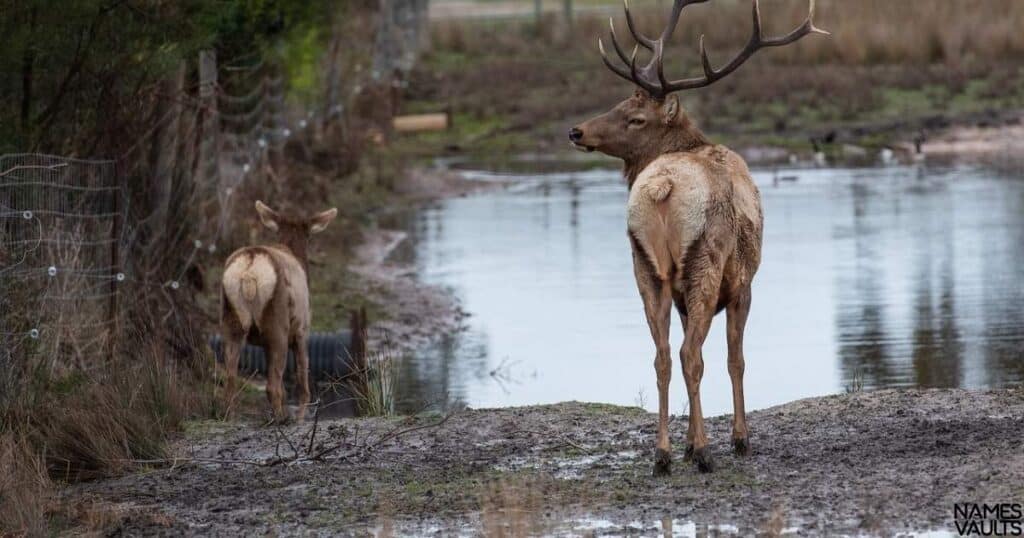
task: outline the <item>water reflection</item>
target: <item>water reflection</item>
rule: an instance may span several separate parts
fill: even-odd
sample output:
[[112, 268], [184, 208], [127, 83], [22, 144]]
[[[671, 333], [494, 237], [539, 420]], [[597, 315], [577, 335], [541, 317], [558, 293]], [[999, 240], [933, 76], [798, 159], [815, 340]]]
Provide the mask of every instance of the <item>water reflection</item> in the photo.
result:
[[[747, 332], [747, 403], [754, 409], [805, 397], [840, 392], [853, 384], [871, 388], [900, 386], [959, 387], [1009, 386], [1024, 381], [1024, 182], [1018, 168], [918, 167], [872, 169], [785, 171], [798, 179], [773, 185], [774, 171], [754, 173], [764, 196], [766, 222], [763, 264], [755, 283], [754, 301]], [[580, 173], [512, 176], [512, 187], [438, 204], [407, 217], [412, 240], [404, 255], [413, 258], [421, 280], [450, 287], [472, 315], [467, 333], [446, 336], [435, 348], [421, 351], [402, 365], [403, 400], [480, 407], [544, 403], [576, 399], [652, 407], [655, 393], [652, 346], [632, 276], [630, 256], [624, 232], [625, 187], [616, 171], [589, 171]], [[710, 415], [731, 411], [723, 318], [717, 319], [705, 347], [704, 407]], [[671, 394], [674, 413], [686, 410], [678, 364]], [[682, 344], [678, 321], [673, 323], [673, 347]]]

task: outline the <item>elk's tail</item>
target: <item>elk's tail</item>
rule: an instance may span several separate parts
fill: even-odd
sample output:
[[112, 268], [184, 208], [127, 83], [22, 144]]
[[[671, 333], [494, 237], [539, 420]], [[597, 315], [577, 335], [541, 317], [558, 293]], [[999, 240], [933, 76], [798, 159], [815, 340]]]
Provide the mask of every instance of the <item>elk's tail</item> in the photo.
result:
[[666, 175], [662, 174], [654, 177], [642, 185], [645, 193], [651, 201], [657, 204], [665, 200], [669, 195], [673, 186], [670, 178]]
[[[267, 255], [259, 253], [248, 253], [231, 260], [225, 269], [222, 284], [227, 305], [237, 318], [243, 330], [248, 331], [254, 324], [259, 330], [263, 312], [273, 295], [277, 282], [277, 275], [273, 264]], [[223, 315], [229, 315], [227, 311]]]
[[678, 250], [678, 232], [669, 225], [669, 216], [672, 210], [666, 202], [672, 192], [673, 184], [668, 174], [659, 174], [645, 180], [634, 187], [635, 192], [631, 193], [628, 208], [627, 224], [630, 236], [646, 257], [660, 280], [667, 281], [674, 266], [673, 260], [677, 257], [673, 252]]

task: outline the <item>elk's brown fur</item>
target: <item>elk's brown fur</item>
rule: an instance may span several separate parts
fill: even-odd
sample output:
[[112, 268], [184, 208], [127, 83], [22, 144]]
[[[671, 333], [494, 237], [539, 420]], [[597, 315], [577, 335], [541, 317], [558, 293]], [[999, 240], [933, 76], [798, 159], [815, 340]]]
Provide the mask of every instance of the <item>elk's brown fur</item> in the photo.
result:
[[308, 265], [307, 252], [310, 235], [323, 230], [336, 216], [337, 210], [333, 208], [308, 218], [296, 219], [282, 216], [257, 200], [256, 209], [264, 226], [277, 232], [280, 244], [242, 247], [228, 257], [222, 279], [222, 310], [221, 323], [227, 380], [227, 392], [230, 398], [234, 395], [240, 351], [246, 339], [265, 348], [267, 359], [267, 395], [275, 420], [285, 418], [283, 379], [289, 348], [294, 353], [299, 394], [299, 420], [303, 417], [310, 398], [307, 345], [311, 321], [308, 281]]
[[717, 71], [711, 66], [701, 40], [704, 76], [669, 82], [662, 70], [663, 43], [671, 34], [684, 7], [707, 0], [676, 0], [667, 26], [657, 41], [637, 33], [627, 8], [627, 22], [636, 42], [653, 53], [651, 61], [641, 69], [636, 66], [636, 49], [628, 59], [611, 30], [614, 49], [627, 68], [611, 63], [601, 45], [602, 56], [609, 69], [640, 87], [635, 94], [607, 112], [570, 130], [570, 142], [580, 150], [601, 152], [622, 159], [629, 190], [627, 229], [634, 260], [634, 273], [656, 349], [655, 365], [659, 398], [659, 415], [654, 474], [670, 473], [671, 449], [668, 432], [668, 389], [671, 376], [669, 341], [670, 311], [674, 304], [679, 313], [685, 336], [680, 355], [689, 402], [688, 453], [704, 473], [712, 469], [701, 408], [700, 387], [704, 365], [701, 349], [715, 314], [727, 310], [728, 369], [732, 383], [734, 409], [732, 438], [736, 452], [745, 455], [749, 449], [742, 380], [744, 371], [743, 333], [751, 302], [751, 282], [760, 264], [763, 222], [760, 196], [744, 160], [725, 146], [711, 144], [682, 108], [673, 91], [707, 86], [729, 74], [760, 48], [789, 44], [811, 33], [825, 33], [814, 26], [810, 15], [798, 29], [778, 39], [763, 38], [757, 0], [753, 1], [754, 31], [751, 40], [735, 58]]

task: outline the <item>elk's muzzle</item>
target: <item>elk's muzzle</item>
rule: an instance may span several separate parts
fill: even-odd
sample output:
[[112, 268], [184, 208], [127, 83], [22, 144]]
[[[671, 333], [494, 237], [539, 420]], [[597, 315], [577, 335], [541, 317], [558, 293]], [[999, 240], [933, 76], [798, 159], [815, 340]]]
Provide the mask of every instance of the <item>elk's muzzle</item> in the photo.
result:
[[577, 127], [574, 127], [569, 130], [569, 140], [573, 147], [581, 151], [590, 152], [594, 151], [594, 147], [585, 145], [581, 143], [584, 134], [582, 130]]

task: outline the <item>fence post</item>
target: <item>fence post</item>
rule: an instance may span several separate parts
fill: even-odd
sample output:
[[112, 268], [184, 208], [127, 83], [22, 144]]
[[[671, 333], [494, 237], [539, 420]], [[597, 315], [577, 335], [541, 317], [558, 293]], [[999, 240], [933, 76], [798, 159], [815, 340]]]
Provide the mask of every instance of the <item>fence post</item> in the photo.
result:
[[217, 85], [217, 67], [215, 50], [204, 50], [199, 53], [199, 87], [201, 112], [200, 141], [199, 175], [207, 188], [211, 187], [215, 189], [219, 182], [219, 120], [216, 95]]
[[573, 0], [563, 0], [563, 12], [565, 21], [566, 41], [572, 40], [573, 28]]
[[124, 185], [122, 168], [119, 161], [112, 164], [113, 172], [113, 182], [117, 187], [113, 192], [113, 218], [111, 224], [110, 238], [111, 242], [110, 253], [110, 265], [113, 275], [110, 281], [110, 293], [108, 309], [109, 319], [108, 351], [109, 355], [108, 360], [113, 360], [117, 351], [117, 344], [120, 334], [119, 317], [117, 295], [119, 286], [123, 284], [116, 277], [121, 268], [121, 248], [122, 222], [125, 218], [124, 211], [124, 204], [121, 198], [125, 194], [123, 190]]
[[169, 117], [166, 124], [159, 127], [159, 132], [155, 138], [155, 147], [156, 159], [154, 176], [155, 180], [152, 203], [153, 213], [153, 230], [162, 231], [166, 229], [166, 221], [169, 208], [174, 172], [179, 155], [179, 141], [181, 117], [184, 109], [182, 98], [185, 90], [186, 63], [182, 61], [174, 78], [165, 80], [161, 84], [167, 107], [158, 107], [157, 121], [163, 121], [162, 113], [166, 110]]

